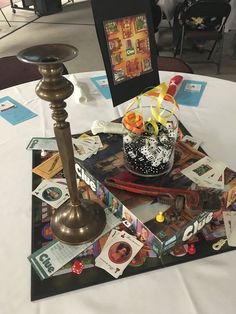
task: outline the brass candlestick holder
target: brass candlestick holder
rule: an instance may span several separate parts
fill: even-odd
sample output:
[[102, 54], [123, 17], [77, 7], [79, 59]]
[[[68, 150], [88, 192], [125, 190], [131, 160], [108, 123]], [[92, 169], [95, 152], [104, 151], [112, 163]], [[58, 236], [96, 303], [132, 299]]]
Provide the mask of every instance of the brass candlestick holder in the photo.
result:
[[94, 240], [103, 230], [106, 224], [106, 216], [103, 208], [96, 203], [88, 200], [84, 200], [80, 198], [76, 180], [75, 166], [70, 126], [69, 122], [65, 121], [68, 115], [65, 109], [66, 105], [64, 100], [71, 96], [74, 89], [73, 84], [62, 75], [63, 69], [63, 62], [71, 60], [78, 55], [78, 50], [73, 46], [62, 44], [48, 44], [30, 47], [20, 52], [17, 56], [21, 61], [38, 65], [42, 78], [36, 86], [36, 94], [42, 99], [50, 102], [50, 107], [52, 110], [52, 118], [56, 121], [54, 125], [54, 131], [58, 146], [60, 156], [62, 161], [63, 169], [69, 190], [70, 200], [57, 209], [51, 219], [51, 228], [54, 235], [61, 241], [68, 244], [77, 245]]

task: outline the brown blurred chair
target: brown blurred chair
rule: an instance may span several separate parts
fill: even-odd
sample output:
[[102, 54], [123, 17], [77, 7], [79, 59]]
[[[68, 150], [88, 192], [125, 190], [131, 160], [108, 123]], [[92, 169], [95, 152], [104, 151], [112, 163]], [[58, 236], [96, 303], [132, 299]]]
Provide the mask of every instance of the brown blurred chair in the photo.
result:
[[157, 61], [158, 65], [158, 69], [161, 71], [170, 71], [175, 72], [190, 73], [194, 73], [191, 67], [185, 62], [182, 59], [178, 58], [163, 56], [158, 56]]
[[[36, 65], [23, 63], [24, 62], [19, 61], [16, 56], [7, 56], [9, 57], [4, 57], [0, 58], [0, 90], [3, 89], [17, 85], [36, 80], [40, 80], [42, 77], [38, 70], [38, 68]], [[63, 70], [63, 75], [68, 74], [68, 72], [65, 66], [63, 65], [64, 69]]]

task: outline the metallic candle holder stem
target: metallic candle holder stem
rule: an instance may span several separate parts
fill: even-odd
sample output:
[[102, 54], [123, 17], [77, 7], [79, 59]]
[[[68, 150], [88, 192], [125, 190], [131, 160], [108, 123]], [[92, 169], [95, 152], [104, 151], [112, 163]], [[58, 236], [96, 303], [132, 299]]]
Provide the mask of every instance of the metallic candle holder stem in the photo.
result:
[[36, 86], [36, 93], [40, 98], [49, 102], [52, 110], [52, 117], [55, 121], [54, 130], [63, 167], [63, 171], [65, 175], [71, 200], [57, 209], [51, 219], [51, 228], [53, 233], [57, 239], [67, 244], [76, 245], [94, 240], [103, 230], [106, 224], [106, 216], [103, 208], [96, 203], [88, 200], [84, 200], [79, 197], [79, 192], [77, 188], [75, 166], [70, 126], [69, 122], [66, 121], [68, 115], [65, 109], [66, 105], [64, 100], [71, 96], [74, 89], [73, 84], [62, 75], [63, 71], [63, 62], [71, 60], [78, 55], [78, 50], [73, 46], [61, 44], [49, 44], [30, 47], [20, 52], [17, 56], [21, 61], [38, 65], [42, 78]]

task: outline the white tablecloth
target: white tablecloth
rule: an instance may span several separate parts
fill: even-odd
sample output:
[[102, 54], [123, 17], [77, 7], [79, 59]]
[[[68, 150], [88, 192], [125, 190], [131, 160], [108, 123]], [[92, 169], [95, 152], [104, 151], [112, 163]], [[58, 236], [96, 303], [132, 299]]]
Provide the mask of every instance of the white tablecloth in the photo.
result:
[[[235, 314], [236, 302], [235, 294], [236, 252], [227, 253], [123, 279], [75, 291], [30, 303], [30, 264], [26, 258], [31, 252], [31, 177], [32, 157], [31, 153], [25, 149], [30, 139], [34, 136], [53, 136], [51, 114], [48, 104], [35, 96], [34, 88], [36, 83], [32, 82], [23, 85], [0, 91], [0, 97], [10, 96], [37, 113], [37, 117], [13, 127], [0, 117], [0, 140], [1, 156], [0, 171], [1, 175], [0, 224], [1, 253], [0, 258], [1, 279], [0, 284], [0, 314], [7, 314], [66, 314], [73, 314], [77, 313], [88, 314], [152, 313], [171, 314], [214, 314], [218, 313]], [[236, 122], [236, 83], [219, 79], [188, 74], [184, 74], [185, 79], [207, 80], [207, 86], [198, 108], [181, 106], [181, 120], [194, 137], [204, 140], [203, 148], [214, 158], [222, 160], [236, 171], [236, 143], [235, 138]], [[83, 105], [79, 104], [75, 94], [67, 100], [69, 119], [73, 133], [82, 132], [90, 128], [91, 124], [94, 119], [112, 120], [122, 113], [124, 105], [113, 109], [111, 102], [104, 99], [90, 82], [89, 77], [98, 75], [104, 72], [95, 72], [68, 76], [72, 81], [76, 78], [89, 90], [90, 98], [88, 103]], [[168, 82], [173, 73], [161, 72], [161, 81]]]

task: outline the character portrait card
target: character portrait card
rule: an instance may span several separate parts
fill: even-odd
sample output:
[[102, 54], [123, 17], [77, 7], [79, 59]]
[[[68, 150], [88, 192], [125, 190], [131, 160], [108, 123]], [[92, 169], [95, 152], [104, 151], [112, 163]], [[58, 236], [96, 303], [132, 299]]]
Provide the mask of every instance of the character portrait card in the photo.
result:
[[32, 193], [34, 195], [46, 203], [50, 205], [54, 208], [58, 208], [60, 206], [66, 201], [69, 199], [69, 195], [67, 186], [47, 180], [43, 180], [39, 185]]
[[122, 214], [122, 208], [123, 206], [121, 202], [115, 197], [111, 194], [109, 196], [109, 207], [111, 208], [111, 212], [117, 217], [121, 218]]
[[235, 186], [229, 190], [227, 194], [227, 203], [226, 207], [228, 207], [233, 203], [236, 201], [236, 186]]
[[153, 234], [142, 224], [144, 223], [141, 223], [138, 219], [137, 224], [137, 236], [138, 240], [142, 242], [143, 243], [147, 243], [145, 244], [150, 243], [148, 244], [152, 243], [154, 235], [153, 237]]
[[107, 0], [92, 0], [92, 6], [96, 29], [106, 71], [114, 107], [115, 106], [138, 95], [149, 88], [159, 84], [159, 78], [157, 66], [157, 52], [152, 21], [152, 15], [149, 1], [141, 0], [132, 0], [128, 1], [122, 0], [111, 1]]
[[129, 210], [123, 205], [123, 209], [122, 214], [123, 224], [128, 228], [134, 233], [136, 233], [137, 217]]
[[105, 206], [109, 206], [109, 191], [106, 187], [99, 183], [99, 181], [97, 181], [96, 188], [96, 194], [98, 198]]
[[132, 259], [133, 259], [143, 246], [144, 245], [133, 236], [124, 231], [112, 230], [101, 252], [95, 260], [95, 266], [99, 267], [105, 270], [113, 276], [113, 277], [118, 278], [123, 273], [124, 269], [128, 266]]

